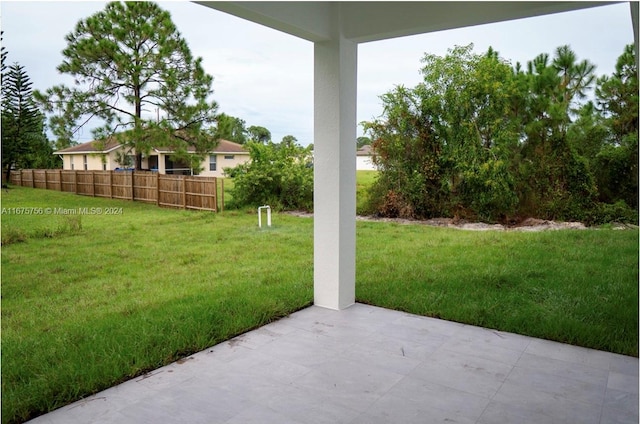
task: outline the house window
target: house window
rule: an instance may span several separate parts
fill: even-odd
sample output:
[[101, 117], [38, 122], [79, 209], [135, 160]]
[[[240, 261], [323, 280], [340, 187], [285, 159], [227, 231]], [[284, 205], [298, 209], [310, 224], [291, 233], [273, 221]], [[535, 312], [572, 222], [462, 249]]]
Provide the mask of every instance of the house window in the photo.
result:
[[209, 170], [212, 171], [216, 171], [217, 167], [217, 155], [210, 155], [209, 158]]
[[224, 159], [230, 160], [233, 160], [234, 159], [234, 155], [226, 155], [225, 154]]
[[87, 155], [83, 155], [83, 162], [84, 170], [88, 170], [88, 164]]

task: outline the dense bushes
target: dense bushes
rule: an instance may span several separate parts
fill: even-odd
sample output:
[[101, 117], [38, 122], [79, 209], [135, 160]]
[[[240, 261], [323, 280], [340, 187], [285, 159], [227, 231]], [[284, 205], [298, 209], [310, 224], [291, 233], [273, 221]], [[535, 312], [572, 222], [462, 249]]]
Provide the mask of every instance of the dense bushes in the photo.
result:
[[[381, 97], [385, 111], [380, 119], [364, 123], [365, 129], [374, 141], [374, 162], [381, 172], [369, 194], [369, 209], [381, 215], [414, 218], [445, 216], [492, 221], [506, 221], [529, 217], [562, 220], [580, 220], [597, 223], [613, 220], [637, 222], [638, 194], [638, 85], [633, 48], [627, 46], [617, 65], [614, 75], [595, 80], [595, 66], [585, 60], [579, 62], [568, 46], [558, 47], [553, 58], [543, 53], [528, 63], [525, 71], [519, 63], [513, 67], [490, 48], [485, 55], [474, 54], [471, 46], [452, 48], [445, 57], [425, 55], [422, 68], [423, 82], [414, 88], [399, 86]], [[596, 102], [581, 103], [593, 84], [597, 85]]]
[[244, 145], [250, 152], [250, 161], [233, 169], [225, 169], [226, 174], [234, 178], [234, 187], [231, 191], [233, 198], [230, 207], [234, 207], [270, 205], [273, 209], [289, 210], [294, 209], [313, 210], [313, 176], [312, 157], [310, 148], [303, 148], [292, 143], [285, 143], [275, 144], [270, 142], [266, 144], [251, 142]]

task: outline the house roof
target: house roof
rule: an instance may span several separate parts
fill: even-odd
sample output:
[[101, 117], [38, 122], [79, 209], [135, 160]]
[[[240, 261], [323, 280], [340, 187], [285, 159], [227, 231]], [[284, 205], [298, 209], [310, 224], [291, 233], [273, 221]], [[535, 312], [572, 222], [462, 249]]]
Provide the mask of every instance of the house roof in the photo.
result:
[[243, 148], [243, 146], [237, 143], [228, 140], [220, 139], [217, 147], [214, 152], [217, 153], [222, 153], [245, 154], [249, 154], [249, 152]]
[[[98, 141], [92, 141], [74, 146], [54, 152], [54, 154], [64, 155], [65, 154], [106, 154], [115, 150], [122, 145], [114, 139], [111, 139], [102, 147]], [[211, 153], [222, 154], [248, 154], [250, 153], [239, 144], [231, 141], [220, 139], [217, 148]], [[168, 147], [158, 147], [152, 149], [158, 153], [171, 153], [173, 150]], [[195, 152], [195, 148], [189, 145], [188, 152]]]
[[[249, 152], [243, 148], [243, 146], [237, 143], [228, 140], [220, 139], [218, 145], [212, 153], [223, 154], [227, 153], [230, 154], [249, 154]], [[173, 150], [169, 147], [155, 147], [152, 149], [158, 153], [171, 153]], [[186, 150], [191, 153], [195, 153], [195, 147], [189, 146]]]
[[111, 138], [104, 143], [95, 140], [66, 148], [58, 151], [54, 152], [54, 154], [85, 154], [108, 153], [120, 147], [120, 143], [113, 138]]
[[359, 156], [371, 156], [373, 153], [373, 149], [371, 145], [363, 145], [358, 151], [357, 149], [356, 155]]

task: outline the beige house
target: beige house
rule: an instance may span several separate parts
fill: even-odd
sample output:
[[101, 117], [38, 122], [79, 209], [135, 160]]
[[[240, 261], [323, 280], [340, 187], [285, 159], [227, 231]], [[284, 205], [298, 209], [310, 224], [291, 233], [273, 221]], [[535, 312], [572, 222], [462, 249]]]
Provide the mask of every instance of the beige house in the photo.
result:
[[[115, 170], [127, 168], [126, 162], [122, 159], [129, 156], [132, 164], [135, 150], [125, 151], [124, 147], [114, 139], [104, 144], [93, 141], [74, 146], [54, 152], [62, 158], [64, 170]], [[218, 145], [214, 151], [207, 155], [201, 166], [202, 170], [199, 174], [203, 176], [224, 177], [224, 168], [232, 168], [249, 161], [250, 157], [249, 152], [239, 144], [226, 140], [220, 140]], [[192, 170], [185, 165], [172, 160], [172, 151], [166, 148], [153, 148], [148, 156], [143, 156], [142, 166], [144, 170], [156, 171], [162, 174], [191, 174]]]
[[376, 165], [372, 162], [373, 150], [371, 145], [365, 145], [356, 151], [356, 170], [377, 170]]

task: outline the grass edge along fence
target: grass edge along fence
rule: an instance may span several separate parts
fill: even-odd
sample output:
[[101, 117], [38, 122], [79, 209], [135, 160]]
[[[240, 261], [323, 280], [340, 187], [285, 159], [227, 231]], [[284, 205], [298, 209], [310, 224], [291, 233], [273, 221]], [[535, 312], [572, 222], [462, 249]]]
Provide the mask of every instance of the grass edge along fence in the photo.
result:
[[224, 181], [220, 179], [220, 197], [218, 193], [218, 177], [209, 177], [160, 174], [156, 172], [140, 171], [104, 171], [45, 169], [24, 169], [11, 172], [10, 179], [11, 183], [19, 186], [75, 193], [79, 195], [155, 203], [157, 206], [210, 211], [216, 212], [224, 210]]

